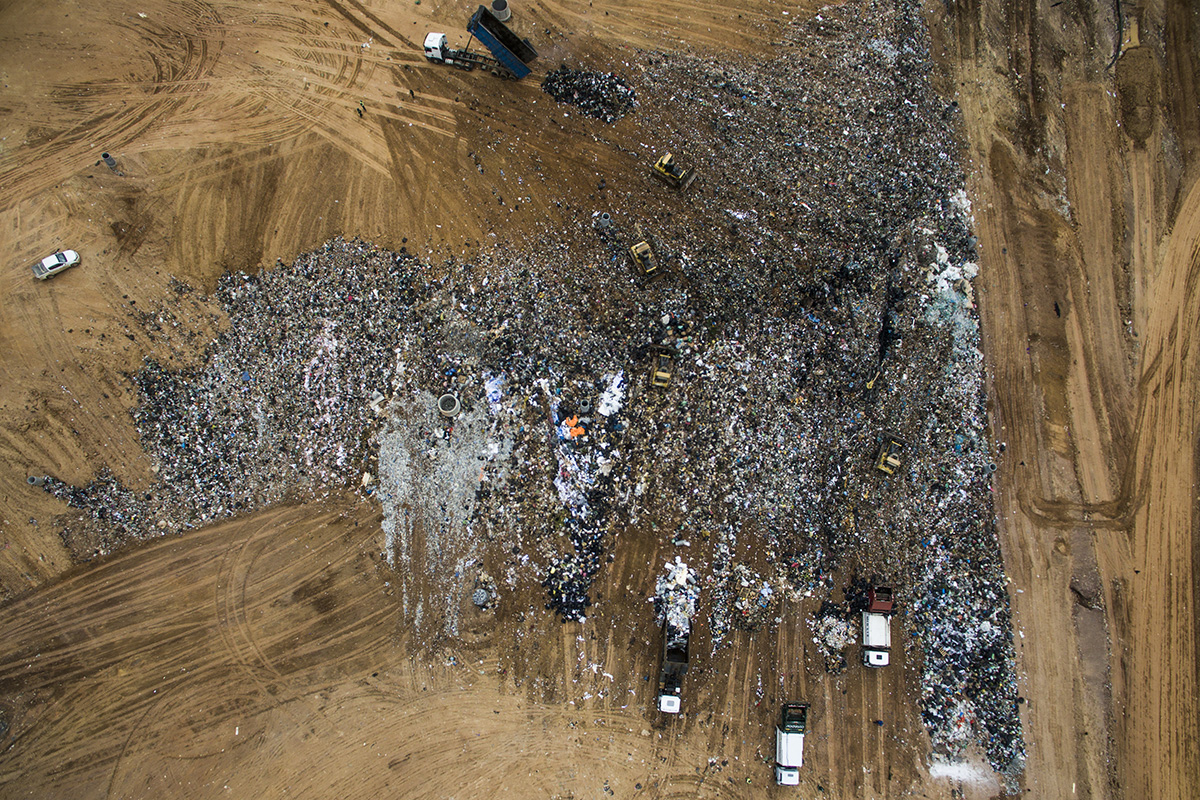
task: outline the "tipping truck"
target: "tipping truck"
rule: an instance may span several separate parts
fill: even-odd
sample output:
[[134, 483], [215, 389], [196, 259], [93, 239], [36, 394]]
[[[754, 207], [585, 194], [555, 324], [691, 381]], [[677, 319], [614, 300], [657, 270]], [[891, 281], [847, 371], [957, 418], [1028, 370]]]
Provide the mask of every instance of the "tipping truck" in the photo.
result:
[[776, 728], [776, 749], [775, 772], [777, 785], [799, 785], [799, 770], [803, 765], [803, 751], [809, 705], [800, 703], [788, 703], [783, 706], [780, 723]]
[[867, 598], [869, 611], [891, 615], [894, 605], [893, 592], [891, 587], [883, 586], [873, 586], [869, 588]]
[[894, 608], [893, 595], [890, 587], [879, 586], [870, 588], [868, 595], [868, 608], [862, 612], [862, 647], [864, 665], [872, 667], [886, 667], [890, 662], [891, 631], [890, 626], [890, 616]]
[[681, 709], [681, 698], [682, 680], [688, 669], [689, 631], [675, 626], [668, 620], [663, 626], [663, 657], [659, 683], [659, 690], [657, 699], [659, 711], [670, 714], [679, 714]]
[[445, 34], [436, 32], [427, 33], [424, 43], [425, 56], [430, 62], [447, 64], [468, 71], [479, 67], [487, 69], [496, 75], [514, 80], [525, 77], [531, 73], [529, 65], [539, 55], [528, 40], [519, 37], [484, 6], [479, 6], [467, 25], [467, 31], [490, 51], [491, 56], [470, 52], [469, 47], [459, 50], [450, 48]]

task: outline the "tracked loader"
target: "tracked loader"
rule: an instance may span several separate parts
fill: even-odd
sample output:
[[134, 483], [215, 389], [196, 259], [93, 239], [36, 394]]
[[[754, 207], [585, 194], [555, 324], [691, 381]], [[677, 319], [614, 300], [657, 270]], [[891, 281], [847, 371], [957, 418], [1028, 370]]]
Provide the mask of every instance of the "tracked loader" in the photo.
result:
[[902, 465], [901, 454], [907, 443], [892, 433], [884, 433], [875, 460], [875, 468], [888, 475], [892, 475]]
[[696, 178], [696, 173], [694, 169], [684, 169], [678, 166], [671, 152], [667, 152], [656, 161], [653, 167], [653, 174], [680, 192], [686, 190]]

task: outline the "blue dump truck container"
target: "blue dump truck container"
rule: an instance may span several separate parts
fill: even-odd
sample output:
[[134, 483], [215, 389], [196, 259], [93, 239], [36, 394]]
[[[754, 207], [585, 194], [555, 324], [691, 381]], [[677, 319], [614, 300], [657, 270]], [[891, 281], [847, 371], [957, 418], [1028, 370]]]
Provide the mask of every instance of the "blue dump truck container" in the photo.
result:
[[480, 41], [493, 55], [500, 64], [518, 79], [529, 75], [531, 71], [527, 64], [537, 58], [537, 52], [527, 40], [522, 40], [483, 6], [479, 6], [467, 25], [467, 31]]

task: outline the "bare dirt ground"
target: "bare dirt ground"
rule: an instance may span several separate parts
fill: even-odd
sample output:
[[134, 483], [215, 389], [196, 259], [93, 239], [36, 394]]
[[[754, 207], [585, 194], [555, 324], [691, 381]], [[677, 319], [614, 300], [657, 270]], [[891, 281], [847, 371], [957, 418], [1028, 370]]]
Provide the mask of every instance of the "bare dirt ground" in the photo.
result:
[[1006, 447], [998, 499], [1023, 667], [1030, 746], [1025, 785], [1035, 796], [1184, 797], [1193, 794], [1200, 756], [1189, 734], [1197, 716], [1194, 357], [1189, 344], [1196, 327], [1197, 213], [1196, 168], [1196, 11], [1185, 3], [1122, 4], [1123, 18], [1095, 3], [1073, 10], [1062, 4], [977, 5], [939, 24], [970, 133], [971, 175], [985, 269], [981, 274], [981, 311], [993, 384], [994, 434]]
[[[63, 505], [25, 485], [25, 475], [49, 471], [82, 485], [102, 464], [135, 489], [151, 479], [129, 412], [136, 398], [125, 376], [148, 352], [175, 364], [196, 356], [148, 343], [128, 315], [169, 295], [171, 275], [210, 287], [223, 270], [271, 266], [343, 233], [435, 257], [466, 253], [481, 242], [574, 227], [600, 173], [616, 191], [638, 191], [654, 132], [631, 128], [629, 157], [599, 143], [577, 116], [531, 131], [529, 110], [549, 101], [533, 79], [496, 88], [491, 77], [426, 64], [418, 45], [430, 28], [458, 34], [471, 6], [447, 2], [117, 3], [94, 7], [11, 1], [0, 10], [0, 147], [4, 382], [0, 389], [1, 508], [0, 617], [0, 794], [45, 797], [369, 796], [432, 797], [784, 797], [770, 782], [771, 722], [780, 701], [804, 696], [815, 709], [800, 797], [994, 797], [1001, 789], [985, 768], [930, 775], [925, 734], [913, 703], [918, 677], [899, 652], [893, 669], [824, 675], [800, 613], [773, 631], [744, 634], [689, 676], [699, 711], [663, 724], [652, 710], [655, 630], [641, 600], [651, 592], [660, 545], [627, 531], [597, 589], [598, 610], [584, 627], [524, 612], [535, 594], [463, 621], [459, 640], [412, 641], [379, 560], [379, 517], [340, 494], [307, 506], [283, 506], [74, 567], [53, 523]], [[1000, 460], [997, 506], [1013, 598], [1029, 757], [1023, 788], [1036, 797], [1188, 797], [1198, 775], [1195, 592], [1195, 353], [1200, 234], [1197, 14], [1182, 2], [1126, 3], [1120, 26], [1110, 4], [977, 3], [932, 7], [929, 24], [942, 48], [945, 88], [962, 105], [982, 260], [978, 287]], [[814, 13], [818, 3], [555, 2], [522, 4], [519, 18], [550, 69], [566, 55], [602, 69], [638, 70], [631, 48], [750, 53], [777, 40], [789, 16]], [[81, 250], [85, 264], [44, 286], [29, 279], [28, 264], [58, 246]], [[494, 143], [498, 162], [486, 175], [460, 166]], [[547, 191], [527, 191], [519, 176], [548, 173]]]

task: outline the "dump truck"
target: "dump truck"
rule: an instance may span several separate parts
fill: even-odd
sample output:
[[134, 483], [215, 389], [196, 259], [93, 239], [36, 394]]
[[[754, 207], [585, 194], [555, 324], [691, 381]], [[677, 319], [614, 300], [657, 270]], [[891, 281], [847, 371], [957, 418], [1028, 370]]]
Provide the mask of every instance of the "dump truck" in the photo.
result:
[[783, 706], [780, 723], [776, 729], [776, 753], [775, 770], [777, 785], [799, 785], [799, 770], [803, 765], [803, 751], [809, 705], [801, 703], [788, 703]]
[[892, 476], [901, 465], [901, 453], [906, 446], [906, 442], [893, 433], [888, 432], [884, 434], [876, 454], [875, 463], [875, 469]]
[[653, 174], [658, 178], [677, 190], [682, 192], [688, 188], [696, 178], [696, 173], [694, 169], [683, 169], [676, 164], [674, 156], [671, 152], [667, 152], [657, 160], [653, 166]]
[[528, 64], [537, 58], [537, 53], [528, 40], [519, 37], [484, 6], [479, 6], [467, 25], [467, 31], [491, 52], [491, 56], [470, 52], [469, 47], [459, 50], [450, 48], [445, 34], [434, 32], [427, 34], [424, 44], [425, 57], [432, 62], [450, 65], [460, 69], [472, 70], [479, 66], [499, 76], [512, 79], [520, 79], [530, 74], [531, 70]]
[[659, 682], [658, 703], [659, 711], [670, 714], [679, 714], [681, 709], [681, 698], [682, 680], [688, 669], [689, 631], [672, 625], [670, 621], [665, 621], [663, 628], [663, 656]]
[[862, 650], [863, 664], [872, 667], [884, 667], [890, 663], [890, 653], [891, 639], [890, 618], [888, 614], [868, 610], [862, 612]]

